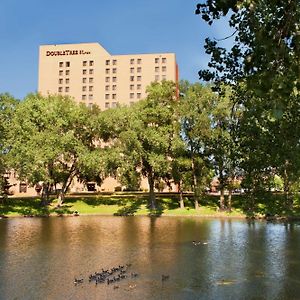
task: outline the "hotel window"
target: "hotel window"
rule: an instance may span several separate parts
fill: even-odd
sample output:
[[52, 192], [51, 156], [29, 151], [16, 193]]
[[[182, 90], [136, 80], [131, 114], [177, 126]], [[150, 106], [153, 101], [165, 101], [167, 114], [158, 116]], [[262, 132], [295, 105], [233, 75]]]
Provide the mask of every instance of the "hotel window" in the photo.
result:
[[59, 91], [61, 94], [62, 90], [62, 87], [59, 87], [58, 89], [58, 93]]
[[105, 71], [106, 74], [110, 74], [110, 69], [108, 67]]
[[130, 99], [133, 99], [134, 97], [134, 93], [130, 93]]
[[134, 68], [132, 68], [134, 67], [130, 68], [130, 73], [134, 73]]
[[105, 99], [108, 100], [109, 98], [109, 94], [105, 94]]
[[105, 102], [105, 108], [109, 108], [110, 107], [110, 103], [109, 102]]
[[117, 71], [116, 67], [115, 69], [114, 67], [112, 70], [112, 74], [113, 72], [115, 74]]
[[134, 81], [134, 76], [130, 76], [130, 81]]
[[162, 71], [165, 72], [166, 72], [166, 66], [162, 66]]
[[141, 84], [138, 84], [137, 86], [137, 90], [141, 90]]
[[113, 85], [112, 88], [113, 91], [115, 91], [117, 87], [116, 85]]
[[110, 81], [110, 77], [106, 77], [105, 80], [105, 82], [109, 82]]
[[141, 64], [142, 60], [141, 59], [137, 59], [137, 64]]
[[110, 65], [110, 60], [106, 60], [106, 65]]
[[89, 61], [89, 66], [93, 66], [94, 65], [94, 61]]
[[117, 81], [117, 77], [112, 77], [112, 82], [116, 82]]
[[66, 62], [66, 67], [70, 67], [70, 62]]
[[141, 67], [138, 67], [137, 70], [138, 73], [141, 73], [142, 69]]
[[93, 100], [93, 94], [89, 94], [89, 100]]
[[134, 90], [134, 85], [130, 85], [130, 90]]
[[69, 92], [69, 87], [65, 87], [65, 92]]
[[95, 70], [91, 69], [90, 68], [89, 73], [91, 76], [94, 72], [93, 71]]
[[59, 79], [59, 84], [63, 84], [63, 79]]
[[89, 78], [89, 83], [93, 83], [93, 78]]
[[59, 66], [60, 68], [63, 67], [63, 62], [59, 62]]
[[59, 70], [59, 76], [62, 76], [63, 74], [63, 70]]
[[141, 97], [141, 93], [137, 93], [137, 98], [140, 99]]
[[134, 64], [134, 59], [130, 59], [130, 64]]
[[85, 69], [83, 69], [82, 74], [85, 75], [87, 74], [87, 70]]
[[106, 91], [109, 91], [110, 90], [110, 86], [108, 85], [106, 85], [105, 88]]
[[87, 61], [83, 61], [83, 66], [87, 66]]
[[166, 80], [166, 75], [162, 75], [162, 80]]
[[86, 91], [86, 86], [83, 86], [82, 89], [82, 91]]
[[89, 90], [90, 92], [93, 91], [93, 86], [89, 86]]
[[159, 75], [155, 75], [155, 81], [159, 81]]
[[87, 82], [87, 78], [83, 78], [82, 81], [82, 83], [86, 83]]
[[137, 76], [137, 81], [141, 81], [141, 76]]
[[155, 72], [159, 72], [159, 67], [155, 67]]
[[65, 75], [68, 75], [66, 76], [70, 75], [70, 70], [66, 70]]
[[82, 100], [86, 100], [86, 95], [82, 95]]
[[89, 103], [88, 106], [89, 109], [92, 109], [93, 105], [93, 103]]
[[162, 63], [166, 63], [166, 58], [162, 58]]
[[155, 58], [155, 63], [159, 63], [159, 58]]
[[65, 83], [68, 84], [69, 84], [69, 78], [66, 78]]
[[112, 108], [118, 107], [117, 106], [117, 102], [112, 102]]
[[116, 100], [114, 99], [116, 99], [116, 94], [112, 94], [112, 99]]
[[118, 64], [117, 63], [117, 60], [113, 60], [112, 63], [114, 65]]

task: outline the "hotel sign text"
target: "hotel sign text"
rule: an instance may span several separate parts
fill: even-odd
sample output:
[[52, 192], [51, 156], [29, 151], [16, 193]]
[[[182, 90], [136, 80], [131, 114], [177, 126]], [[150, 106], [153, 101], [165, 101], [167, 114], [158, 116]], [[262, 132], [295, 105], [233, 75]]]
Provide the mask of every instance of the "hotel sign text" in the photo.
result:
[[62, 51], [46, 51], [46, 56], [60, 56], [77, 55], [86, 55], [91, 53], [92, 52], [81, 50], [64, 50]]

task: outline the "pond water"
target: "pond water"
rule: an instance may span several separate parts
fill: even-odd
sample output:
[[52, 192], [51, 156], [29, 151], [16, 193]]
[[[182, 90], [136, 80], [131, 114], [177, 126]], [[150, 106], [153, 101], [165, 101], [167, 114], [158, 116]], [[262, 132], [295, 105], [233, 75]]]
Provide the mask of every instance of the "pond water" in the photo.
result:
[[[283, 224], [275, 224], [263, 222], [249, 222], [242, 220], [232, 220], [168, 217], [156, 218], [142, 217], [79, 216], [81, 217], [19, 218], [0, 220], [0, 299], [144, 299], [293, 299], [300, 299], [300, 224], [295, 223]], [[113, 277], [120, 277], [120, 269], [111, 275], [106, 275], [104, 283], [95, 284], [95, 280], [89, 281], [89, 275], [123, 265], [124, 278], [113, 282]], [[82, 283], [74, 284], [74, 278], [83, 279]], [[112, 281], [107, 285], [107, 277]]]

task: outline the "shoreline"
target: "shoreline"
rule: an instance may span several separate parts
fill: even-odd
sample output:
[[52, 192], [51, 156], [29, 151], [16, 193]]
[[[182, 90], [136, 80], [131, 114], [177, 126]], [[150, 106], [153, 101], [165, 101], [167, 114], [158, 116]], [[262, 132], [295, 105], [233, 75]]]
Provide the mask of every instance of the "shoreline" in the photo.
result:
[[97, 216], [102, 217], [100, 216], [107, 217], [107, 216], [114, 217], [138, 217], [161, 218], [169, 218], [167, 217], [174, 218], [178, 217], [181, 218], [195, 218], [200, 219], [198, 218], [209, 219], [232, 219], [250, 221], [280, 222], [300, 221], [300, 217], [295, 216], [291, 216], [263, 217], [247, 217], [247, 216], [213, 215], [206, 214], [202, 215], [170, 214], [165, 214], [159, 215], [151, 214], [123, 215], [116, 215], [108, 213], [83, 213], [78, 215], [68, 214], [64, 214], [60, 215], [51, 213], [53, 214], [45, 215], [0, 215], [0, 220], [3, 219], [9, 220], [7, 219], [24, 218], [51, 218], [55, 217], [59, 218], [82, 217], [92, 217]]

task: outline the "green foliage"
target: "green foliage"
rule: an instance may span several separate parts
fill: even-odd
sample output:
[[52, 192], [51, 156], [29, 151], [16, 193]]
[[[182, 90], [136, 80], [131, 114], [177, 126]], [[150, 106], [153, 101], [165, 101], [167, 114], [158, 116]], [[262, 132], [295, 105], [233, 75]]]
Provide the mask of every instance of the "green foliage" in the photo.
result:
[[[128, 188], [136, 187], [139, 183], [139, 179], [141, 175], [148, 178], [150, 194], [149, 204], [154, 210], [156, 206], [154, 192], [155, 182], [159, 182], [160, 180], [169, 178], [170, 170], [171, 143], [176, 137], [176, 125], [177, 121], [175, 112], [177, 103], [176, 94], [176, 87], [173, 82], [163, 81], [162, 83], [154, 82], [147, 89], [147, 98], [138, 102], [130, 108], [120, 108], [116, 114], [118, 116], [113, 119], [114, 127], [114, 132], [118, 135], [118, 140], [114, 145], [119, 149], [120, 155], [118, 173], [121, 181], [126, 184]], [[123, 113], [123, 117], [118, 117]]]
[[10, 134], [10, 139], [11, 149], [9, 154], [10, 160], [10, 167], [17, 171], [20, 179], [26, 179], [33, 185], [41, 181], [44, 182], [44, 193], [49, 193], [50, 188], [59, 184], [63, 195], [66, 192], [75, 176], [83, 177], [91, 174], [91, 160], [98, 160], [99, 149], [96, 149], [94, 142], [95, 138], [94, 133], [94, 121], [96, 110], [90, 110], [83, 105], [79, 106], [75, 104], [72, 99], [66, 96], [51, 95], [44, 97], [38, 94], [29, 94], [18, 106], [15, 112], [11, 123]]
[[8, 187], [8, 183], [5, 177], [5, 175], [8, 170], [8, 164], [7, 157], [10, 150], [10, 146], [8, 142], [8, 134], [11, 124], [12, 117], [18, 103], [19, 102], [6, 92], [5, 94], [0, 94], [0, 197], [5, 196], [7, 192]]
[[233, 86], [235, 107], [241, 107], [242, 113], [237, 123], [236, 139], [239, 145], [240, 163], [240, 168], [244, 170], [244, 180], [243, 184], [251, 194], [268, 189], [270, 181], [276, 173], [283, 179], [287, 207], [291, 207], [290, 194], [293, 186], [298, 180], [300, 175], [299, 146], [299, 109], [300, 97], [299, 93], [300, 83], [300, 37], [299, 33], [300, 23], [300, 8], [298, 0], [286, 1], [282, 0], [240, 1], [228, 1], [208, 0], [204, 3], [197, 5], [196, 13], [200, 15], [209, 25], [228, 14], [228, 24], [233, 33], [230, 37], [233, 45], [229, 51], [221, 46], [222, 41], [218, 41], [207, 38], [205, 47], [206, 51], [211, 57], [208, 70], [201, 70], [199, 74], [201, 78], [215, 83], [218, 88], [224, 84]]

